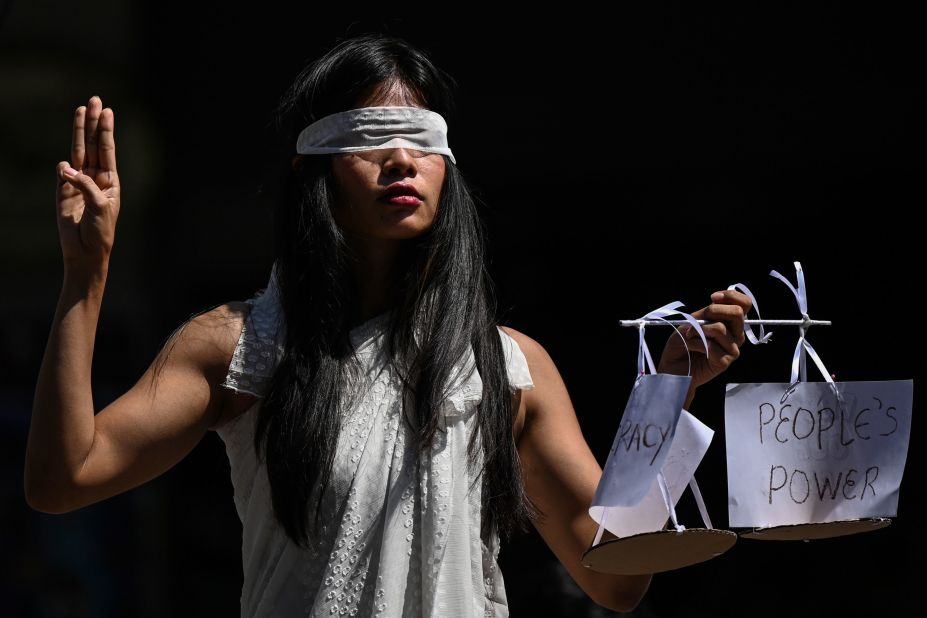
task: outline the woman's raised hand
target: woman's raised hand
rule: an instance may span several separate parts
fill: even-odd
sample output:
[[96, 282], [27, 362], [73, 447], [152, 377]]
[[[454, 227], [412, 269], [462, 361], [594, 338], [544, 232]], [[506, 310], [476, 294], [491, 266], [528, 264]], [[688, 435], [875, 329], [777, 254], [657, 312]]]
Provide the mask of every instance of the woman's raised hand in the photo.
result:
[[117, 173], [114, 134], [114, 114], [112, 109], [104, 108], [100, 97], [92, 95], [87, 106], [79, 106], [75, 111], [71, 147], [71, 161], [60, 161], [56, 167], [57, 179], [56, 204], [58, 227], [66, 270], [84, 274], [96, 272], [107, 267], [114, 242], [115, 228], [120, 206], [120, 186]]

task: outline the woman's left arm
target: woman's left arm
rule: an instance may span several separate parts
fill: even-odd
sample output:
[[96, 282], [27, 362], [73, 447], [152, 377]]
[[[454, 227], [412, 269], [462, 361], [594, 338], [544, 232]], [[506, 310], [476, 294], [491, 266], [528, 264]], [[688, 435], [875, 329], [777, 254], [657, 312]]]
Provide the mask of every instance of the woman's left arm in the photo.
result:
[[597, 530], [597, 523], [587, 514], [602, 472], [583, 436], [566, 387], [553, 361], [541, 345], [522, 333], [503, 326], [505, 331], [515, 339], [525, 356], [535, 389], [516, 391], [518, 409], [516, 423], [517, 444], [527, 496], [543, 515], [534, 523], [538, 532], [581, 589], [596, 603], [614, 611], [628, 612], [638, 605], [650, 583], [651, 575], [631, 576], [603, 574], [581, 565], [581, 556], [589, 546]]

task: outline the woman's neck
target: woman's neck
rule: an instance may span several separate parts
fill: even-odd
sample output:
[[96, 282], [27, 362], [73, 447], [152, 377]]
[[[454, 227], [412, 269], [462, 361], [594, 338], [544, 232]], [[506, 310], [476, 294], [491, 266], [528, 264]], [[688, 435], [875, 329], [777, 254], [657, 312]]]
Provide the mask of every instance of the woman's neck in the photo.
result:
[[402, 240], [379, 239], [348, 237], [348, 241], [352, 248], [355, 257], [350, 266], [358, 297], [358, 321], [363, 322], [382, 313], [390, 308], [395, 300], [395, 286], [396, 266], [400, 259], [402, 244]]

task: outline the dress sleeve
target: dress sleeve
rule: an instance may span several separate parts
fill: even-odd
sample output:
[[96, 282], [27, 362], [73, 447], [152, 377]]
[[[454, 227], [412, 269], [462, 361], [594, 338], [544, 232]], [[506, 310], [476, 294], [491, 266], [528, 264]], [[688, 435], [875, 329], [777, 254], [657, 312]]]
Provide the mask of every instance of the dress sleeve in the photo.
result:
[[501, 337], [503, 350], [504, 352], [510, 385], [514, 389], [524, 389], [529, 390], [534, 388], [534, 384], [531, 377], [526, 359], [518, 343], [509, 335], [500, 328], [498, 328]]
[[[465, 363], [458, 363], [455, 369], [455, 375], [470, 375], [469, 379], [459, 383], [452, 390], [446, 401], [444, 412], [446, 417], [464, 416], [471, 412], [482, 399], [483, 383], [482, 378], [478, 370], [471, 366], [475, 363], [471, 347]], [[497, 328], [499, 332], [505, 360], [508, 381], [512, 391], [519, 389], [533, 389], [534, 385], [529, 372], [527, 361], [517, 342], [501, 329]], [[461, 369], [464, 364], [467, 369]]]
[[225, 379], [220, 385], [239, 392], [246, 393], [263, 398], [267, 384], [283, 355], [285, 331], [282, 321], [282, 313], [274, 269], [266, 288], [257, 292], [255, 296], [245, 301], [251, 308], [245, 321]]

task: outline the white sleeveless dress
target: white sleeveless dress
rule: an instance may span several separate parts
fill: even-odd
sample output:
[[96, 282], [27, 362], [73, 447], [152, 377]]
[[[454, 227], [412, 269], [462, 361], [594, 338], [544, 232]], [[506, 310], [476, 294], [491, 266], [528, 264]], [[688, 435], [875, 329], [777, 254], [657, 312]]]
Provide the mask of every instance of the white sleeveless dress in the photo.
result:
[[[367, 373], [368, 385], [361, 402], [344, 414], [325, 511], [331, 518], [323, 519], [322, 536], [309, 551], [292, 542], [273, 516], [266, 467], [256, 459], [252, 441], [259, 400], [244, 413], [216, 428], [228, 454], [235, 506], [242, 523], [243, 584], [240, 601], [242, 617], [421, 616], [508, 616], [503, 578], [497, 563], [500, 542], [496, 534], [485, 542], [481, 537], [480, 484], [467, 469], [467, 443], [476, 425], [475, 406], [482, 398], [482, 381], [476, 368], [468, 379], [459, 379], [439, 412], [445, 432], [437, 432], [431, 451], [422, 454], [409, 447], [409, 429], [400, 417], [401, 395], [398, 380], [377, 355], [387, 314], [381, 314], [353, 329], [350, 334]], [[246, 301], [252, 305], [223, 386], [260, 397], [282, 352], [285, 327], [273, 270], [267, 288]], [[511, 388], [534, 388], [524, 355], [515, 340], [498, 328], [505, 354]], [[472, 348], [465, 362], [457, 364], [462, 378], [473, 364]]]

